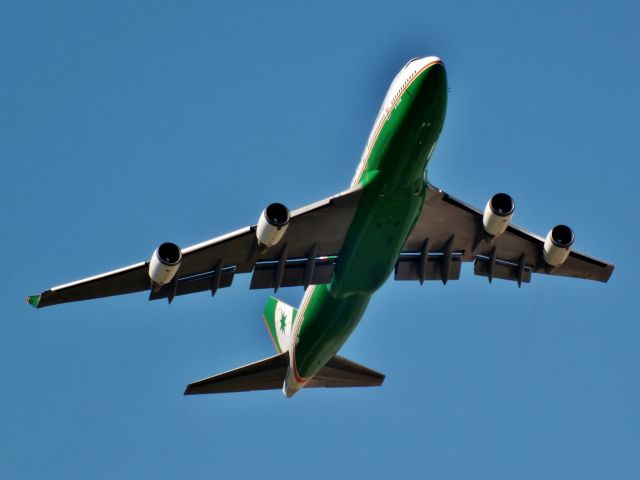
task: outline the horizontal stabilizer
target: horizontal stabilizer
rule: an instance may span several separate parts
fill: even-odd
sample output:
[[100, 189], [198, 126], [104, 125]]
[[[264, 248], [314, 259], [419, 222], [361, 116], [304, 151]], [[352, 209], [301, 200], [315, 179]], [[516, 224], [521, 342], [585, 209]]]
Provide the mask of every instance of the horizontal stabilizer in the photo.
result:
[[258, 390], [281, 389], [284, 381], [289, 363], [289, 353], [285, 352], [238, 368], [190, 384], [185, 391], [185, 395], [213, 393], [222, 393], [248, 391]]
[[344, 387], [356, 387], [381, 386], [385, 378], [385, 375], [340, 356], [336, 355], [320, 370], [304, 388], [325, 387], [329, 388]]
[[[258, 390], [281, 389], [289, 366], [289, 353], [285, 352], [268, 358], [188, 385], [184, 395], [237, 392]], [[344, 358], [336, 355], [310, 381], [304, 388], [325, 387], [329, 388], [379, 386], [383, 383], [385, 376], [382, 374]]]

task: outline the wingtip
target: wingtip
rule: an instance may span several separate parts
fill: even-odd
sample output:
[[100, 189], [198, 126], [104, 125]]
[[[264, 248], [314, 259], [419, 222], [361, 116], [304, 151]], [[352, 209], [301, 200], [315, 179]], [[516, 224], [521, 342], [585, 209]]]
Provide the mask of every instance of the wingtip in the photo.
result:
[[41, 295], [30, 295], [26, 297], [26, 301], [27, 303], [37, 309], [40, 301]]

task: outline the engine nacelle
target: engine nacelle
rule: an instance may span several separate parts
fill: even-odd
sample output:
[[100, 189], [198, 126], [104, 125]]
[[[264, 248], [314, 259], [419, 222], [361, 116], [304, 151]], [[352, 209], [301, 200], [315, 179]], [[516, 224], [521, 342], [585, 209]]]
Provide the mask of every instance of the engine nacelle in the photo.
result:
[[571, 247], [574, 241], [574, 234], [571, 228], [565, 225], [557, 225], [550, 230], [546, 237], [544, 244], [544, 259], [547, 264], [554, 267], [563, 264], [569, 255]]
[[483, 226], [486, 233], [493, 237], [499, 236], [505, 231], [509, 224], [513, 215], [515, 208], [515, 204], [511, 196], [505, 193], [497, 193], [487, 202], [483, 216]]
[[258, 221], [256, 232], [256, 236], [259, 244], [264, 248], [268, 248], [274, 246], [281, 240], [285, 233], [291, 217], [289, 209], [284, 205], [280, 203], [272, 203], [265, 208]]
[[153, 253], [149, 265], [149, 276], [154, 285], [162, 286], [171, 282], [176, 274], [180, 266], [182, 257], [181, 249], [176, 245], [169, 242], [161, 244]]

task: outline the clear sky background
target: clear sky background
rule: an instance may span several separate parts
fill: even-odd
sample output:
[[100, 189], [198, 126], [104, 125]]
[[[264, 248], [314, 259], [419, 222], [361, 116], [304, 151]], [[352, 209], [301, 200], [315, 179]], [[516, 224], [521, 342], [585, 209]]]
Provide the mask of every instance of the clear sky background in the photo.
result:
[[[1, 244], [0, 401], [0, 477], [9, 479], [72, 478], [279, 478], [295, 474], [307, 478], [639, 479], [640, 475], [640, 316], [638, 312], [638, 215], [640, 76], [640, 11], [636, 2], [322, 2], [310, 6], [304, 2], [4, 2], [0, 3], [0, 176]], [[270, 291], [249, 291], [249, 278], [239, 277], [213, 300], [205, 293], [150, 304], [144, 294], [59, 306], [37, 311], [24, 304], [24, 296], [70, 281], [147, 259], [158, 244], [168, 240], [186, 246], [255, 222], [266, 203], [280, 200], [294, 209], [347, 188], [390, 80], [411, 56], [439, 55], [447, 65], [450, 93], [446, 125], [428, 171], [432, 183], [480, 208], [494, 192], [507, 191], [517, 200], [514, 222], [543, 235], [553, 225], [566, 222], [576, 230], [576, 249], [614, 262], [617, 268], [608, 284], [541, 276], [519, 290], [515, 284], [475, 277], [467, 264], [459, 281], [424, 285], [388, 282], [376, 296], [342, 354], [388, 375], [381, 389], [305, 390], [289, 401], [278, 391], [183, 398], [186, 383], [272, 355], [272, 346], [260, 315]], [[281, 299], [297, 305], [302, 288], [279, 291]]]

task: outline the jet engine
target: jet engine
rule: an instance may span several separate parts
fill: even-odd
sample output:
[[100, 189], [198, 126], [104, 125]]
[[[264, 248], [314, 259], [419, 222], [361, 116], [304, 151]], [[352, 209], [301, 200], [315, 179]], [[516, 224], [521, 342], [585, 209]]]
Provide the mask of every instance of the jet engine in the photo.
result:
[[513, 215], [515, 208], [515, 204], [511, 196], [505, 193], [496, 193], [487, 203], [483, 215], [483, 226], [486, 233], [493, 237], [499, 236], [505, 231], [509, 224]]
[[281, 240], [285, 233], [291, 217], [289, 209], [284, 205], [280, 203], [272, 203], [265, 208], [259, 218], [256, 231], [256, 236], [259, 244], [264, 248], [268, 248], [274, 246]]
[[180, 248], [176, 245], [169, 242], [161, 244], [153, 253], [149, 265], [149, 276], [154, 285], [161, 286], [165, 285], [171, 282], [176, 274], [180, 266], [182, 258], [182, 253]]
[[554, 267], [563, 264], [569, 255], [571, 247], [574, 241], [574, 234], [571, 228], [565, 225], [557, 225], [550, 230], [546, 237], [544, 244], [544, 259], [547, 264]]

